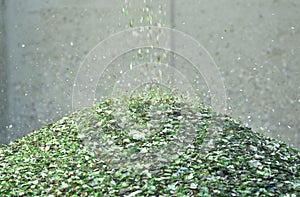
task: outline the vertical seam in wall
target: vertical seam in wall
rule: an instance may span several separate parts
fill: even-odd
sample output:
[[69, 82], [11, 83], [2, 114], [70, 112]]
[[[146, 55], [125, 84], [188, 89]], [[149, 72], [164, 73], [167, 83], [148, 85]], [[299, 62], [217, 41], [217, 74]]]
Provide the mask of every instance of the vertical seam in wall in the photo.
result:
[[[1, 116], [1, 133], [2, 143], [7, 143], [7, 131], [6, 126], [8, 118], [7, 116], [8, 110], [8, 78], [7, 53], [7, 34], [5, 22], [6, 22], [6, 0], [1, 0], [0, 5], [1, 3], [1, 9], [0, 7], [1, 13], [2, 13], [0, 17], [1, 23], [1, 27], [0, 27], [3, 31], [0, 39], [1, 39], [1, 43], [3, 44], [2, 49], [2, 60], [1, 64], [3, 64], [3, 72], [1, 75], [2, 78], [1, 83], [3, 80], [2, 88], [4, 89], [3, 94], [1, 97], [1, 104], [2, 106], [1, 111], [2, 109]], [[0, 146], [2, 145], [1, 143]]]

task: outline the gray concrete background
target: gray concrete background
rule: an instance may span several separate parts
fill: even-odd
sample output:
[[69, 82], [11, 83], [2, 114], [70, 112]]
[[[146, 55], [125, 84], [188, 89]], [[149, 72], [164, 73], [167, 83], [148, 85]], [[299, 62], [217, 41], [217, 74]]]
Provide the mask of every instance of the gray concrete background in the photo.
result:
[[231, 114], [235, 117], [239, 117], [257, 131], [265, 130], [267, 135], [281, 139], [300, 148], [299, 138], [300, 126], [300, 83], [299, 79], [300, 63], [299, 55], [300, 51], [300, 14], [299, 10], [300, 2], [291, 0], [285, 1], [276, 0], [272, 1], [240, 1], [198, 1], [188, 0], [181, 3], [176, 10], [175, 19], [176, 25], [174, 27], [190, 34], [203, 44], [213, 56], [223, 75], [229, 98], [228, 103], [231, 108]]
[[4, 133], [5, 127], [6, 122], [7, 124], [7, 118], [6, 120], [7, 114], [7, 106], [8, 108], [7, 101], [7, 88], [6, 90], [7, 81], [6, 74], [7, 76], [5, 60], [6, 56], [5, 33], [4, 14], [5, 8], [4, 0], [1, 0], [0, 3], [0, 47], [0, 97], [0, 145], [6, 142], [7, 137], [7, 133], [5, 131]]
[[[147, 1], [152, 12], [158, 12], [162, 4], [162, 14], [156, 14], [166, 26], [177, 29], [191, 35], [203, 45], [211, 54], [219, 68], [224, 80], [229, 99], [230, 114], [241, 119], [254, 129], [276, 138], [281, 135], [282, 140], [300, 149], [299, 140], [300, 118], [299, 114], [300, 100], [300, 84], [299, 80], [300, 60], [300, 14], [299, 10], [300, 2], [296, 0], [270, 0], [262, 1], [258, 0], [248, 1], [238, 0], [234, 1], [204, 0], [174, 1], [173, 5], [168, 1]], [[7, 142], [23, 136], [32, 130], [54, 121], [71, 112], [72, 87], [79, 65], [87, 53], [98, 43], [112, 34], [129, 28], [129, 21], [131, 15], [137, 22], [142, 13], [141, 9], [144, 5], [143, 1], [128, 0], [127, 5], [125, 1], [113, 0], [89, 1], [69, 0], [60, 1], [56, 0], [49, 1], [31, 0], [2, 0], [0, 11], [0, 80], [1, 84], [0, 111], [1, 142]], [[121, 9], [128, 5], [129, 16], [125, 16]], [[6, 79], [8, 79], [8, 85], [3, 89]], [[9, 103], [4, 103], [7, 96]]]

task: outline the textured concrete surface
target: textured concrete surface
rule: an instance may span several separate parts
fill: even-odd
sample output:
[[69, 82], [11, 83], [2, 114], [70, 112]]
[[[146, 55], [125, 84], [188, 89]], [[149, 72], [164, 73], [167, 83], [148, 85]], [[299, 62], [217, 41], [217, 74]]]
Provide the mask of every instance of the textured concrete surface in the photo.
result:
[[5, 1], [6, 5], [6, 10], [5, 21], [7, 36], [6, 40], [7, 56], [7, 70], [9, 81], [8, 87], [9, 91], [8, 97], [9, 101], [9, 105], [7, 111], [9, 118], [4, 126], [9, 128], [5, 131], [8, 135], [6, 141], [11, 141], [24, 135], [35, 129], [52, 122], [71, 112], [72, 89], [76, 74], [81, 62], [89, 51], [101, 41], [112, 34], [129, 28], [130, 16], [137, 18], [141, 13], [142, 1], [128, 5], [129, 15], [125, 16], [122, 12], [125, 2], [117, 0], [108, 1], [104, 0], [100, 1], [83, 1], [64, 0], [45, 1], [33, 0], [28, 1], [16, 0]]
[[204, 45], [214, 58], [220, 70], [223, 74], [225, 84], [229, 99], [228, 103], [231, 108], [231, 114], [235, 117], [239, 117], [253, 128], [257, 130], [265, 130], [267, 135], [281, 138], [288, 143], [300, 148], [299, 134], [300, 130], [300, 83], [299, 79], [300, 65], [300, 22], [299, 1], [294, 0], [282, 1], [278, 0], [270, 1], [236, 1], [202, 1], [188, 0], [183, 2], [178, 3], [175, 16], [175, 28], [186, 32], [194, 37]]
[[6, 76], [7, 74], [6, 70], [5, 57], [6, 57], [5, 32], [4, 15], [5, 7], [4, 0], [1, 0], [0, 3], [0, 145], [6, 142], [7, 134], [5, 131], [5, 125], [7, 121], [7, 93], [7, 87], [6, 89], [7, 80]]
[[[218, 66], [224, 80], [229, 99], [228, 103], [232, 116], [240, 118], [256, 130], [264, 130], [267, 135], [274, 137], [281, 135], [283, 140], [300, 148], [299, 137], [300, 120], [299, 116], [300, 98], [300, 84], [299, 80], [300, 60], [300, 15], [298, 11], [300, 2], [296, 0], [273, 0], [261, 1], [257, 0], [246, 3], [241, 0], [236, 1], [200, 0], [175, 1], [173, 5], [169, 2], [157, 1], [147, 1], [154, 13], [162, 9], [162, 15], [157, 14], [166, 26], [175, 28], [192, 36], [208, 50]], [[0, 32], [6, 31], [5, 46], [1, 44], [0, 60], [6, 57], [6, 68], [0, 65], [0, 69], [6, 69], [5, 73], [1, 70], [1, 85], [6, 72], [9, 80], [7, 94], [1, 95], [1, 106], [5, 106], [9, 109], [0, 108], [1, 116], [0, 128], [6, 127], [7, 138], [1, 134], [2, 140], [9, 141], [22, 136], [71, 112], [72, 87], [79, 65], [87, 53], [98, 43], [112, 34], [129, 28], [130, 17], [134, 18], [134, 27], [142, 14], [143, 2], [131, 0], [125, 1], [113, 0], [109, 1], [103, 0], [99, 1], [59, 0], [48, 1], [30, 0], [26, 1], [18, 0], [3, 0], [1, 6], [0, 16], [4, 18], [5, 31], [0, 21]], [[7, 105], [3, 103], [3, 95], [7, 95], [9, 101]], [[128, 16], [121, 12], [123, 7], [130, 12]], [[3, 118], [4, 114], [8, 114], [8, 119]]]

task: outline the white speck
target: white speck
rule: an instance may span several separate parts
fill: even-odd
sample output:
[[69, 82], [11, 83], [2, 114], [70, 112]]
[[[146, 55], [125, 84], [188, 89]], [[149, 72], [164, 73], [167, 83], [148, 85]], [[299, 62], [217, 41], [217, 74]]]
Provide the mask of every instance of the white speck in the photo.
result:
[[140, 153], [147, 153], [148, 152], [147, 148], [142, 148], [140, 151]]
[[62, 189], [66, 189], [69, 185], [68, 184], [63, 182], [61, 186]]
[[199, 184], [193, 183], [191, 183], [190, 188], [191, 189], [197, 189], [198, 185]]
[[291, 129], [291, 126], [288, 125], [287, 127], [290, 129]]
[[178, 116], [177, 118], [179, 121], [183, 119], [183, 116]]
[[136, 140], [143, 139], [145, 139], [145, 134], [143, 133], [136, 132], [138, 133], [133, 133], [132, 138]]
[[237, 60], [241, 60], [241, 57], [238, 57]]
[[14, 126], [10, 125], [9, 124], [8, 128], [12, 128]]
[[272, 42], [274, 42], [273, 38], [271, 41]]
[[27, 46], [24, 44], [22, 44], [21, 47], [24, 48]]
[[120, 74], [124, 73], [123, 72], [123, 70], [120, 70]]
[[222, 35], [221, 37], [222, 41], [224, 38]]
[[25, 93], [24, 95], [27, 96], [29, 94]]
[[296, 28], [292, 26], [291, 29], [294, 30]]
[[256, 70], [256, 67], [254, 67], [253, 70]]
[[32, 183], [35, 185], [39, 184], [38, 183], [38, 180], [34, 180]]
[[251, 150], [256, 152], [256, 151], [259, 149], [255, 146], [250, 145], [250, 148]]
[[172, 184], [171, 184], [167, 186], [169, 187], [168, 188], [172, 190], [176, 190], [176, 186]]
[[111, 113], [112, 115], [112, 111], [111, 110], [107, 110], [106, 113], [110, 115]]
[[70, 46], [73, 46], [75, 44], [72, 42], [70, 42]]
[[272, 112], [275, 112], [275, 109], [272, 109]]
[[278, 122], [278, 125], [281, 125], [281, 122]]
[[103, 56], [103, 59], [106, 59], [106, 56]]
[[181, 23], [184, 25], [187, 23], [183, 22]]

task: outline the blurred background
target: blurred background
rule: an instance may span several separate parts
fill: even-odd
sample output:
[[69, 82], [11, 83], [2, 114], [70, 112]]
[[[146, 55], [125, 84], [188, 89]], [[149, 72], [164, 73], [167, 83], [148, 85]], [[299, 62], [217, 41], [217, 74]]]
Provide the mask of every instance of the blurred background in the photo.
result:
[[21, 137], [35, 129], [55, 121], [72, 112], [72, 94], [73, 86], [78, 69], [85, 56], [100, 42], [115, 33], [128, 29], [145, 25], [161, 26], [173, 28], [181, 31], [191, 36], [204, 46], [214, 60], [221, 74], [227, 93], [228, 113], [232, 116], [240, 119], [250, 127], [271, 137], [279, 139], [295, 147], [300, 149], [300, 82], [299, 78], [300, 66], [300, 1], [294, 0], [254, 0], [250, 1], [236, 0], [221, 1], [217, 0], [187, 0], [183, 1], [147, 0], [142, 1], [138, 0], [53, 0], [49, 1], [31, 0], [0, 0], [0, 145]]

